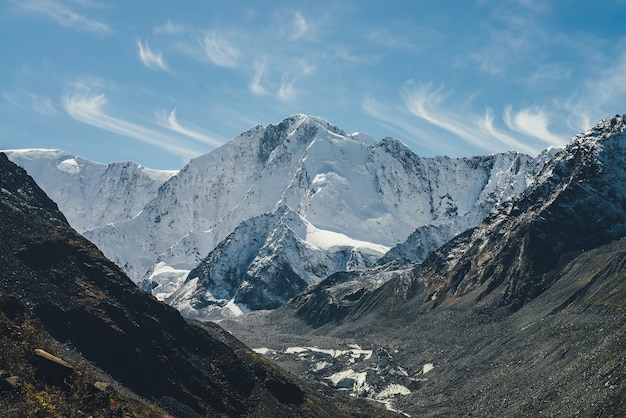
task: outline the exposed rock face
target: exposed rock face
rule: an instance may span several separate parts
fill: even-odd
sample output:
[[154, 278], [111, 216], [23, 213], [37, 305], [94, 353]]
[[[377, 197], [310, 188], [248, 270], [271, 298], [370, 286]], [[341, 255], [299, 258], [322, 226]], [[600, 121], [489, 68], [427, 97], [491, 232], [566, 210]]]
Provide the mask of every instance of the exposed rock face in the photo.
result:
[[93, 245], [71, 228], [57, 207], [35, 184], [25, 171], [7, 160], [5, 154], [0, 155], [0, 263], [3, 267], [0, 277], [0, 304], [2, 315], [15, 316], [17, 312], [33, 316], [54, 339], [68, 345], [126, 387], [178, 416], [231, 416], [262, 415], [260, 411], [279, 416], [313, 416], [326, 413], [337, 405], [327, 398], [328, 405], [316, 409], [299, 386], [288, 376], [256, 355], [216, 326], [206, 325], [205, 330], [186, 322], [177, 311], [143, 292]]
[[309, 222], [287, 207], [283, 206], [270, 213], [244, 221], [194, 269], [190, 272], [184, 284], [170, 296], [165, 299], [167, 303], [176, 308], [186, 317], [207, 319], [237, 316], [242, 310], [275, 309], [319, 279], [340, 270], [355, 270], [373, 266], [387, 248], [380, 246], [359, 247], [357, 242], [337, 233], [333, 235], [332, 247], [320, 248], [307, 243], [307, 237], [318, 232]]
[[[451, 242], [435, 255], [426, 267], [441, 275], [439, 279], [426, 281], [428, 297], [433, 299], [444, 296], [434, 304], [445, 303], [445, 298], [454, 298], [473, 292], [479, 302], [499, 306], [509, 306], [515, 310], [545, 291], [554, 280], [548, 273], [558, 266], [568, 253], [588, 250], [626, 235], [626, 172], [626, 138], [624, 117], [616, 117], [603, 121], [593, 129], [577, 136], [540, 171], [537, 182], [518, 198], [492, 213], [483, 224], [458, 239]], [[445, 265], [444, 270], [437, 268], [441, 265]]]

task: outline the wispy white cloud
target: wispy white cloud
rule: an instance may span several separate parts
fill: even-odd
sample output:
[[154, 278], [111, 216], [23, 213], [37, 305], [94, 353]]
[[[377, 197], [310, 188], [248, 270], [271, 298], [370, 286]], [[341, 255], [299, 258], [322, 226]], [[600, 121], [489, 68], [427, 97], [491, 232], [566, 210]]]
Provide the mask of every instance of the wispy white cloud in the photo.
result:
[[202, 143], [217, 146], [221, 145], [224, 141], [218, 140], [196, 128], [192, 129], [181, 126], [176, 117], [176, 109], [173, 109], [169, 114], [161, 113], [157, 114], [160, 125], [175, 132], [198, 141]]
[[144, 44], [139, 40], [137, 40], [137, 44], [139, 51], [139, 56], [144, 65], [150, 68], [159, 70], [168, 71], [169, 70], [163, 59], [161, 52], [156, 53], [150, 50], [147, 40]]
[[304, 17], [301, 12], [297, 11], [294, 15], [291, 24], [291, 32], [289, 36], [289, 40], [297, 40], [304, 36], [309, 30], [309, 25]]
[[362, 108], [366, 113], [380, 121], [385, 128], [398, 133], [403, 136], [410, 138], [414, 141], [419, 139], [420, 145], [433, 150], [441, 146], [438, 142], [433, 141], [431, 136], [424, 130], [408, 122], [406, 118], [400, 117], [401, 109], [388, 110], [387, 106], [381, 104], [373, 97], [368, 95], [364, 97], [362, 104]]
[[499, 141], [509, 149], [511, 149], [530, 154], [536, 153], [537, 149], [526, 144], [500, 130], [495, 127], [493, 109], [487, 108], [485, 112], [484, 118], [478, 120], [478, 125], [480, 132], [484, 132], [489, 136]]
[[281, 82], [277, 95], [280, 100], [286, 101], [290, 101], [294, 100], [296, 96], [296, 92], [294, 86], [296, 79], [294, 78], [288, 78], [287, 76], [283, 76]]
[[204, 37], [200, 41], [201, 46], [208, 59], [216, 65], [223, 67], [235, 67], [237, 64], [237, 59], [240, 54], [239, 50], [226, 40], [222, 38], [215, 32], [207, 32]]
[[[452, 134], [456, 137], [476, 148], [490, 152], [502, 151], [511, 149], [532, 154], [537, 152], [543, 147], [517, 138], [516, 136], [497, 127], [495, 121], [493, 109], [487, 108], [482, 116], [468, 109], [469, 100], [466, 104], [454, 109], [444, 106], [444, 102], [451, 96], [451, 92], [444, 90], [443, 86], [435, 88], [431, 83], [416, 83], [408, 82], [401, 91], [406, 111], [433, 126]], [[364, 104], [364, 110], [375, 117], [414, 135], [419, 138], [420, 144], [424, 141], [428, 141], [431, 148], [442, 149], [442, 142], [436, 139], [436, 135], [416, 127], [406, 120], [386, 115], [380, 108], [375, 107], [375, 102], [370, 98]], [[554, 138], [547, 129], [547, 119], [541, 120], [542, 113], [528, 111], [514, 114], [509, 112], [510, 120], [519, 121], [517, 125], [512, 124], [526, 135], [537, 134], [543, 135], [538, 139]], [[525, 118], [544, 123], [545, 131], [531, 130]]]
[[542, 109], [536, 106], [526, 108], [514, 113], [511, 106], [506, 106], [504, 113], [504, 120], [508, 128], [512, 130], [538, 139], [549, 145], [561, 145], [565, 139], [550, 132], [548, 127], [549, 123], [549, 119], [547, 113]]
[[30, 96], [32, 109], [36, 112], [43, 115], [48, 116], [59, 116], [60, 112], [53, 103], [51, 98], [48, 96], [43, 96], [31, 93], [27, 94]]
[[253, 62], [254, 73], [250, 82], [249, 88], [252, 93], [258, 96], [266, 95], [284, 102], [294, 102], [303, 93], [303, 89], [296, 86], [300, 80], [313, 74], [316, 70], [315, 65], [303, 59], [299, 60], [289, 59], [284, 59], [282, 56], [280, 60], [272, 60], [276, 68], [269, 68], [267, 57]]
[[73, 118], [83, 123], [149, 144], [179, 156], [185, 159], [189, 159], [197, 155], [202, 151], [191, 146], [182, 146], [180, 138], [167, 135], [162, 132], [112, 116], [104, 110], [107, 103], [107, 96], [103, 93], [94, 93], [88, 84], [81, 82], [77, 82], [73, 90], [64, 95], [63, 102], [66, 112]]
[[557, 105], [570, 113], [568, 120], [568, 127], [577, 130], [586, 130], [590, 128], [600, 119], [612, 114], [624, 112], [624, 103], [626, 103], [626, 54], [623, 54], [615, 60], [615, 65], [604, 67], [582, 82], [581, 91], [561, 100], [557, 100]]
[[108, 24], [92, 19], [73, 10], [67, 7], [58, 1], [52, 0], [10, 0], [10, 2], [26, 12], [44, 15], [62, 26], [82, 31], [92, 32], [98, 34], [106, 34], [112, 32], [111, 28]]
[[489, 144], [486, 144], [484, 136], [479, 135], [476, 131], [466, 124], [466, 118], [461, 118], [454, 116], [451, 112], [443, 111], [439, 107], [449, 94], [443, 91], [443, 86], [437, 88], [433, 88], [432, 84], [421, 83], [417, 85], [410, 83], [403, 88], [402, 95], [405, 104], [409, 112], [433, 125], [452, 133], [457, 136], [477, 147], [489, 149]]
[[50, 97], [26, 91], [20, 91], [19, 93], [13, 92], [3, 92], [2, 97], [15, 108], [25, 109], [29, 111], [33, 111], [44, 116], [54, 117], [60, 115], [60, 112], [54, 104]]
[[267, 70], [267, 62], [264, 60], [261, 61], [256, 61], [254, 64], [255, 72], [252, 80], [249, 86], [252, 92], [257, 95], [266, 95], [270, 93], [262, 86], [261, 81], [265, 74]]
[[184, 32], [185, 30], [184, 26], [177, 24], [173, 23], [169, 17], [163, 26], [158, 26], [153, 29], [153, 34], [161, 34], [174, 35], [179, 34]]

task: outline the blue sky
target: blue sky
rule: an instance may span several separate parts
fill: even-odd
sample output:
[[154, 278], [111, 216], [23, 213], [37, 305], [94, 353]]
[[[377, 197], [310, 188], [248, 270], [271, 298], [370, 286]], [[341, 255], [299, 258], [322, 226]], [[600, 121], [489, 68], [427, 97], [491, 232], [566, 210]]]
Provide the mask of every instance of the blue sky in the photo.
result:
[[0, 0], [0, 148], [59, 148], [98, 162], [133, 160], [152, 168], [178, 169], [191, 158], [207, 152], [254, 125], [275, 123], [292, 114], [303, 113], [322, 117], [348, 132], [363, 131], [378, 140], [389, 135], [401, 140], [420, 155], [466, 156], [512, 150], [535, 154], [548, 146], [564, 144], [575, 134], [592, 126], [600, 119], [626, 111], [626, 0], [566, 1], [533, 0], [349, 1], [262, 1], [192, 0], [171, 1], [37, 0]]

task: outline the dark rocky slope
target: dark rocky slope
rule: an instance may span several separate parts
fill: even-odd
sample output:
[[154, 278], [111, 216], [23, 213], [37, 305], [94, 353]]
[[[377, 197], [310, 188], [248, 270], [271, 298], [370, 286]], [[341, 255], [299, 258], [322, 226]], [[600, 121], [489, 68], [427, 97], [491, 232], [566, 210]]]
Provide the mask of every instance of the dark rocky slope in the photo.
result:
[[[283, 334], [287, 344], [304, 346], [352, 343], [374, 351], [374, 355], [354, 372], [366, 372], [369, 385], [375, 388], [382, 380], [405, 386], [411, 393], [393, 399], [394, 406], [413, 416], [623, 416], [626, 412], [626, 238], [626, 134], [625, 115], [604, 120], [595, 128], [574, 138], [567, 147], [545, 166], [534, 185], [519, 198], [493, 212], [481, 225], [455, 238], [420, 264], [387, 265], [360, 272], [340, 273], [311, 288], [273, 314], [248, 317], [245, 322], [227, 322], [223, 324], [250, 345], [272, 347], [271, 342], [254, 331], [262, 327], [265, 333]], [[273, 357], [284, 366], [319, 380], [329, 376], [304, 369], [291, 357], [281, 354]], [[425, 364], [435, 367], [426, 373]]]
[[[0, 154], [0, 325], [1, 342], [12, 355], [1, 355], [2, 384], [0, 389], [1, 415], [7, 411], [36, 416], [70, 416], [75, 415], [114, 416], [134, 413], [139, 416], [160, 415], [159, 409], [176, 416], [339, 416], [379, 414], [368, 405], [353, 405], [348, 401], [307, 394], [293, 379], [225, 333], [221, 328], [208, 324], [201, 327], [188, 323], [173, 309], [142, 292], [92, 244], [74, 231], [57, 208], [22, 170]], [[89, 375], [98, 376], [121, 390], [122, 395], [103, 403], [92, 401]], [[35, 348], [42, 348], [61, 358], [61, 372], [42, 374]]]

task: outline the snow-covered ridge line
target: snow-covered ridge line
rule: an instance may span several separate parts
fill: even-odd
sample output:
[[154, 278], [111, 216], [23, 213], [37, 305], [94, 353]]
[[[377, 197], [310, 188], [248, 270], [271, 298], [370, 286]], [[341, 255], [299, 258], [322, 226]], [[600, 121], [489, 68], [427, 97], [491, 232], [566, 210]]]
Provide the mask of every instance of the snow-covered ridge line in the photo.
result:
[[3, 151], [11, 161], [21, 166], [35, 179], [38, 184], [58, 205], [72, 227], [82, 233], [92, 228], [111, 223], [129, 220], [136, 216], [150, 199], [156, 195], [159, 187], [178, 172], [174, 170], [154, 170], [130, 161], [105, 164], [90, 161], [57, 149], [22, 149]]
[[[437, 234], [421, 242], [420, 251], [427, 253], [456, 234], [481, 222], [493, 207], [526, 189], [543, 161], [513, 152], [468, 158], [419, 157], [398, 140], [386, 138], [378, 142], [365, 134], [349, 134], [319, 118], [295, 114], [274, 125], [255, 126], [216, 149], [192, 160], [181, 170], [159, 183], [137, 164], [100, 166], [100, 172], [87, 170], [89, 164], [71, 156], [50, 158], [53, 162], [40, 161], [38, 165], [52, 167], [33, 176], [71, 218], [89, 220], [89, 225], [81, 224], [80, 230], [145, 289], [177, 306], [188, 306], [193, 316], [212, 315], [229, 304], [245, 309], [262, 309], [279, 305], [307, 286], [339, 270], [365, 268], [372, 265], [390, 248], [405, 241], [417, 228], [430, 227]], [[187, 274], [200, 266], [203, 273], [195, 277]], [[95, 190], [103, 201], [89, 202]], [[71, 158], [78, 162], [79, 173], [68, 173], [76, 170]], [[402, 257], [415, 258], [414, 254], [404, 251]], [[192, 289], [185, 283], [197, 279]], [[96, 184], [86, 188], [78, 184]], [[185, 292], [175, 292], [186, 285]]]

